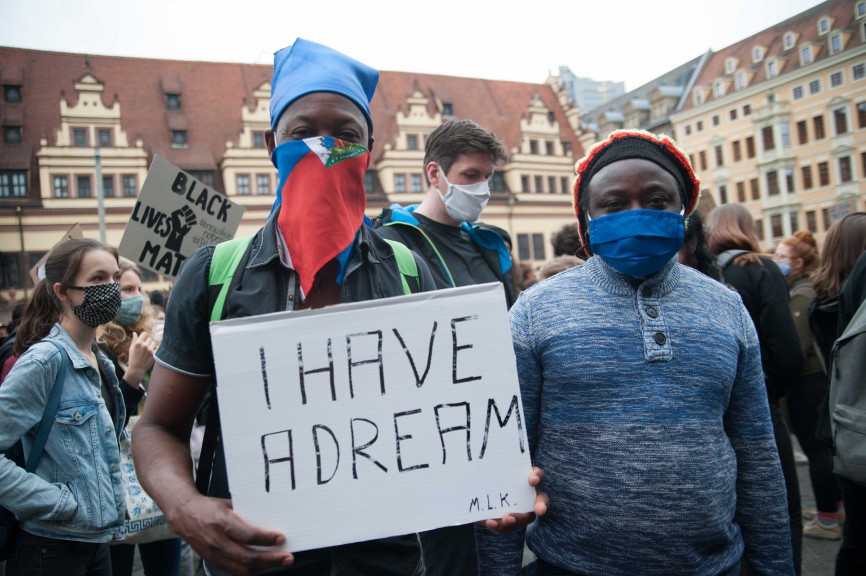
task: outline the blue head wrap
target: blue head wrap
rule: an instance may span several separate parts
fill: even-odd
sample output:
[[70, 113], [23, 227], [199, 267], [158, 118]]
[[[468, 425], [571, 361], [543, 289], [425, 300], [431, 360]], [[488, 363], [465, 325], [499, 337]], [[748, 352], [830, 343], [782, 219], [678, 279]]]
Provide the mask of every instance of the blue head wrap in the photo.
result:
[[321, 44], [298, 38], [293, 45], [284, 48], [275, 53], [274, 68], [270, 104], [271, 128], [275, 129], [280, 116], [289, 104], [302, 96], [316, 92], [330, 92], [345, 96], [356, 104], [364, 114], [372, 135], [372, 122], [369, 105], [378, 82], [379, 75], [378, 71], [343, 54]]

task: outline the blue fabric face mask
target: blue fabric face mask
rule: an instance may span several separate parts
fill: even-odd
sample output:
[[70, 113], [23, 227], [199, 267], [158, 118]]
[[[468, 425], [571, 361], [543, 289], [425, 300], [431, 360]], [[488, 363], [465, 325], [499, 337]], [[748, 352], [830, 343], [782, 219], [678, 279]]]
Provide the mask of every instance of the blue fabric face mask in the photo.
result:
[[125, 326], [131, 326], [137, 323], [141, 317], [142, 313], [144, 300], [142, 295], [137, 295], [132, 297], [121, 300], [121, 306], [115, 316], [115, 321], [119, 324]]
[[792, 270], [791, 266], [787, 262], [779, 261], [775, 261], [776, 264], [780, 269], [784, 276], [789, 276]]
[[592, 252], [600, 257], [608, 264], [625, 275], [638, 278], [647, 276], [657, 272], [674, 257], [684, 244], [684, 219], [683, 214], [660, 210], [634, 209], [607, 215], [589, 221], [590, 245]]

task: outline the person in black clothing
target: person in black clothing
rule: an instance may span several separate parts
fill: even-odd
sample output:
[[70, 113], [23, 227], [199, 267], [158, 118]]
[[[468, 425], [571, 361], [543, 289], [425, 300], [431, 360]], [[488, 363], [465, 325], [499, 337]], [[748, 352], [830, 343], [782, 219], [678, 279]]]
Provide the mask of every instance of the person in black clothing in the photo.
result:
[[501, 281], [505, 290], [508, 307], [516, 300], [510, 249], [499, 229], [477, 222], [490, 197], [489, 182], [496, 166], [507, 159], [504, 147], [494, 134], [469, 120], [448, 121], [432, 132], [426, 140], [424, 165], [429, 187], [420, 205], [404, 207], [396, 203], [381, 213], [374, 226], [382, 237], [401, 242], [423, 257], [433, 275], [438, 289]]
[[788, 287], [784, 276], [776, 263], [770, 258], [758, 254], [760, 247], [752, 215], [740, 204], [725, 204], [714, 209], [707, 217], [707, 245], [712, 252], [720, 256], [727, 250], [742, 250], [747, 251], [735, 257], [722, 271], [724, 281], [738, 292], [751, 317], [757, 331], [775, 437], [786, 485], [794, 562], [796, 573], [800, 574], [802, 546], [802, 516], [799, 486], [791, 439], [779, 405], [780, 400], [786, 393], [788, 385], [799, 377], [804, 361], [797, 332], [789, 306]]

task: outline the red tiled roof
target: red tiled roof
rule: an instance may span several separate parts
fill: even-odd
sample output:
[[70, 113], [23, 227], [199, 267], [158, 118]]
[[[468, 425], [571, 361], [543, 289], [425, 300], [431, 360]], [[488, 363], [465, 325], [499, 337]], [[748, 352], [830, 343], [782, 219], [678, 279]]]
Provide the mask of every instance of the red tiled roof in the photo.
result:
[[[806, 43], [814, 42], [816, 46], [813, 51], [813, 64], [829, 57], [828, 40], [830, 34], [818, 35], [818, 20], [825, 16], [831, 19], [831, 32], [843, 30], [851, 33], [842, 51], [861, 43], [860, 36], [854, 21], [854, 3], [850, 0], [829, 0], [747, 38], [737, 42], [712, 54], [694, 83], [694, 87], [710, 88], [716, 79], [723, 78], [732, 82], [735, 74], [725, 74], [725, 61], [732, 57], [738, 60], [736, 71], [748, 71], [754, 74], [749, 83], [750, 87], [768, 80], [766, 73], [766, 64], [769, 59], [776, 58], [779, 63], [779, 76], [801, 69], [799, 49]], [[796, 39], [794, 47], [787, 50], [783, 50], [783, 37], [788, 32], [794, 32]], [[759, 46], [764, 47], [764, 57], [760, 62], [752, 64], [752, 49]], [[689, 97], [683, 106], [683, 110], [694, 108], [693, 98]], [[714, 97], [711, 90], [706, 94], [705, 102], [713, 101]], [[733, 91], [733, 83], [726, 93]]]
[[[0, 123], [23, 117], [23, 143], [15, 146], [0, 144], [0, 155], [7, 165], [14, 155], [16, 167], [27, 169], [43, 137], [53, 146], [60, 123], [60, 99], [65, 98], [71, 107], [77, 103], [76, 83], [88, 72], [105, 85], [101, 100], [107, 107], [119, 100], [121, 111], [121, 124], [132, 147], [140, 137], [148, 154], [158, 153], [184, 169], [215, 170], [225, 151], [227, 141], [237, 142], [242, 126], [241, 107], [255, 105], [253, 92], [272, 77], [272, 65], [163, 60], [78, 54], [0, 47], [0, 83], [21, 83], [22, 104], [0, 103]], [[520, 123], [533, 96], [538, 95], [559, 121], [561, 139], [571, 143], [576, 155], [580, 149], [551, 88], [545, 85], [385, 71], [381, 73], [380, 83], [372, 103], [377, 149], [382, 152], [385, 143], [393, 143], [396, 135], [395, 115], [398, 109], [407, 110], [406, 98], [412, 94], [416, 85], [431, 100], [430, 113], [435, 113], [434, 94], [443, 102], [452, 103], [455, 117], [472, 119], [497, 134], [509, 150], [520, 143]], [[188, 130], [188, 149], [171, 148], [171, 129]], [[180, 92], [182, 108], [179, 112], [166, 110], [164, 95], [168, 92]]]

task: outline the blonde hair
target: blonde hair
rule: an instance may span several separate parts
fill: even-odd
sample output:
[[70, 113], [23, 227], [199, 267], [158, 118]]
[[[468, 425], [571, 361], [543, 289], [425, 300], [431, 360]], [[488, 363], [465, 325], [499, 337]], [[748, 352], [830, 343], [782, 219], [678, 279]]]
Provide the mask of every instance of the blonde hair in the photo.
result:
[[[147, 295], [143, 294], [143, 303], [141, 316], [135, 324], [130, 326], [123, 326], [114, 321], [101, 325], [97, 330], [97, 340], [107, 346], [120, 362], [128, 363], [128, 352], [131, 341], [131, 336], [133, 332], [140, 334], [145, 333], [152, 333], [154, 314]], [[133, 262], [120, 256], [119, 261], [119, 277], [126, 272], [131, 271], [141, 279], [142, 275], [139, 267]]]

